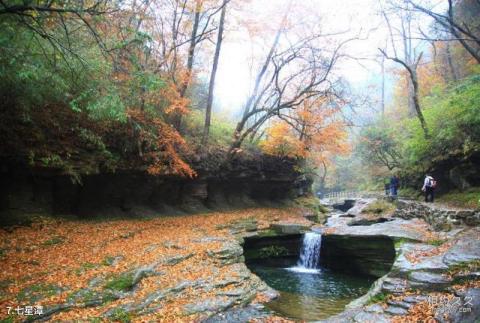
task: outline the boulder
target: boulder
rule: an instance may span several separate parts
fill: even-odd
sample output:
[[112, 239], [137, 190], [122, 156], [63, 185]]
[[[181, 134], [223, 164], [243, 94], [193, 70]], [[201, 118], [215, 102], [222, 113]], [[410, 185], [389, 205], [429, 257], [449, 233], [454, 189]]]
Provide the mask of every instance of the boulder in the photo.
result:
[[272, 229], [279, 234], [298, 234], [303, 233], [309, 229], [309, 226], [295, 223], [274, 223], [270, 225], [271, 230]]
[[415, 271], [410, 273], [409, 278], [411, 287], [428, 291], [440, 291], [444, 289], [449, 286], [452, 280], [440, 274], [423, 271]]
[[338, 235], [353, 236], [361, 236], [365, 237], [372, 236], [380, 236], [389, 237], [394, 239], [398, 239], [414, 241], [421, 241], [424, 236], [424, 232], [408, 224], [412, 223], [407, 220], [395, 219], [395, 220], [382, 223], [376, 223], [371, 225], [363, 226], [359, 225], [357, 226], [339, 225], [334, 227], [334, 231], [327, 228], [321, 227], [315, 227], [311, 230], [326, 235], [333, 234]]

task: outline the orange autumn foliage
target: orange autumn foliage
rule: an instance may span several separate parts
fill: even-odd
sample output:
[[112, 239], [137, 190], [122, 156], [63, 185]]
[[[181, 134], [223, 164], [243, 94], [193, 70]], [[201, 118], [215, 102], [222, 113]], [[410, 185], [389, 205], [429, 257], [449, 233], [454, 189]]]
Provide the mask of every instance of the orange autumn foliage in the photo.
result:
[[295, 157], [310, 160], [315, 165], [319, 165], [323, 163], [328, 163], [332, 156], [347, 154], [351, 149], [346, 141], [347, 135], [345, 128], [345, 124], [337, 118], [339, 108], [330, 106], [327, 98], [318, 98], [320, 99], [305, 100], [302, 105], [295, 110], [293, 116], [286, 116], [275, 121], [272, 126], [267, 129], [266, 134], [266, 140], [261, 142], [261, 147], [265, 153], [279, 156], [290, 157]]
[[185, 139], [172, 127], [165, 123], [162, 119], [139, 110], [129, 110], [128, 114], [131, 121], [139, 126], [138, 135], [138, 140], [141, 147], [141, 153], [144, 159], [148, 164], [147, 173], [154, 175], [179, 175], [192, 178], [196, 176], [196, 172], [185, 162], [179, 152], [187, 152], [187, 145]]
[[[43, 217], [36, 219], [31, 226], [13, 228], [9, 230], [0, 229], [0, 239], [4, 241], [0, 275], [0, 280], [8, 286], [2, 289], [0, 320], [8, 320], [7, 308], [25, 304], [16, 299], [27, 288], [34, 286], [58, 286], [62, 288], [58, 293], [48, 295], [36, 304], [49, 308], [66, 302], [73, 293], [89, 288], [102, 293], [105, 282], [91, 288], [90, 281], [99, 277], [116, 277], [135, 268], [151, 264], [170, 257], [192, 255], [181, 263], [173, 265], [161, 262], [156, 269], [162, 274], [144, 277], [137, 285], [134, 293], [127, 293], [124, 298], [107, 302], [103, 306], [79, 307], [56, 313], [52, 316], [51, 321], [68, 322], [86, 322], [96, 317], [101, 317], [108, 311], [128, 302], [140, 302], [153, 293], [171, 288], [188, 281], [210, 281], [220, 283], [236, 274], [236, 264], [219, 267], [213, 258], [208, 255], [208, 251], [219, 249], [222, 245], [221, 239], [235, 239], [227, 227], [236, 221], [255, 218], [259, 228], [264, 229], [277, 220], [293, 223], [304, 224], [308, 223], [298, 209], [259, 208], [193, 215], [157, 217], [149, 220], [136, 219], [108, 221], [93, 221], [56, 219]], [[132, 315], [131, 322], [200, 322], [201, 314], [186, 315], [182, 309], [187, 303], [213, 297], [220, 289], [208, 290], [187, 287], [182, 293], [174, 293], [156, 301], [159, 306], [153, 311], [137, 312]], [[105, 264], [106, 259], [121, 255], [116, 264]], [[200, 240], [209, 236], [220, 240], [204, 241]], [[222, 291], [228, 291], [237, 285], [224, 286]], [[219, 225], [223, 225], [225, 229], [219, 229]]]
[[[189, 107], [190, 101], [187, 97], [182, 97], [178, 88], [179, 87], [172, 82], [170, 82], [160, 91], [159, 96], [164, 101], [166, 106], [165, 113], [168, 115], [174, 114], [185, 115], [189, 113], [190, 111]], [[182, 76], [183, 82], [187, 82], [188, 75]]]
[[284, 122], [278, 121], [271, 126], [267, 130], [267, 139], [261, 142], [261, 148], [265, 153], [281, 157], [306, 157], [305, 150], [305, 144], [296, 137], [294, 132], [288, 124]]

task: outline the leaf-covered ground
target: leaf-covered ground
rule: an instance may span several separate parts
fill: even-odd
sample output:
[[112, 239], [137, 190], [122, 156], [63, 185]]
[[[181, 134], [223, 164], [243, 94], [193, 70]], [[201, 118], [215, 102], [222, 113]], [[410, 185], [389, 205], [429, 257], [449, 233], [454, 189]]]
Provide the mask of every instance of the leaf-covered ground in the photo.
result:
[[[80, 290], [91, 287], [97, 277], [101, 282], [92, 289], [101, 293], [105, 288], [127, 291], [131, 286], [131, 277], [125, 276], [133, 268], [158, 263], [154, 271], [159, 274], [145, 277], [135, 286], [135, 292], [123, 299], [111, 300], [100, 306], [75, 308], [55, 314], [53, 320], [81, 320], [98, 321], [110, 309], [117, 308], [120, 304], [143, 298], [155, 291], [171, 288], [186, 280], [193, 281], [214, 277], [217, 281], [230, 274], [227, 266], [220, 269], [206, 253], [219, 247], [221, 242], [215, 240], [199, 243], [199, 239], [207, 237], [232, 237], [227, 225], [242, 219], [256, 219], [259, 229], [268, 227], [271, 222], [278, 221], [301, 222], [305, 221], [296, 209], [257, 208], [230, 212], [171, 217], [162, 217], [146, 220], [73, 221], [44, 218], [30, 226], [0, 231], [1, 250], [0, 297], [1, 318], [16, 320], [23, 317], [7, 315], [7, 307], [41, 304], [44, 308], [67, 302]], [[179, 296], [162, 298], [160, 307], [152, 313], [132, 317], [124, 313], [119, 313], [117, 320], [152, 321], [191, 321], [196, 319], [198, 314], [187, 316], [181, 308], [190, 301], [209, 297], [208, 291], [200, 293], [188, 286]], [[186, 256], [177, 264], [169, 260]]]

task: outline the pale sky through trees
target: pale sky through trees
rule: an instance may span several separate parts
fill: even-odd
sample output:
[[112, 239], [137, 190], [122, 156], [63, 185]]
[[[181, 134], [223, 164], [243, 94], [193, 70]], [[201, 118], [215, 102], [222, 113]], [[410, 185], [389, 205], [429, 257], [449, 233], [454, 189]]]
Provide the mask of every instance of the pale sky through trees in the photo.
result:
[[[346, 32], [339, 37], [346, 38], [359, 36], [363, 39], [349, 43], [347, 53], [353, 57], [360, 58], [372, 58], [379, 55], [378, 49], [384, 41], [385, 31], [378, 27], [381, 22], [380, 18], [377, 14], [379, 9], [378, 1], [372, 0], [343, 0], [339, 1], [323, 0], [294, 0], [292, 5], [305, 7], [308, 17], [289, 17], [291, 22], [295, 23], [304, 19], [317, 19], [325, 32]], [[265, 55], [266, 50], [261, 50], [262, 42], [257, 39], [252, 40], [243, 26], [234, 25], [231, 18], [229, 27], [231, 31], [226, 36], [222, 50], [216, 88], [218, 100], [222, 110], [229, 114], [234, 114], [242, 106], [246, 99], [256, 72], [255, 68], [251, 70], [252, 55]], [[341, 61], [339, 72], [355, 87], [361, 87], [374, 79], [378, 80], [380, 69], [378, 64], [369, 60], [356, 60], [347, 58]], [[265, 22], [275, 25], [281, 18], [282, 9], [287, 6], [287, 0], [252, 0], [246, 11], [252, 21]], [[264, 48], [268, 48], [274, 36], [275, 31], [273, 30], [263, 37]]]
[[[262, 44], [257, 41], [252, 43], [245, 29], [238, 26], [239, 30], [230, 32], [226, 37], [222, 51], [218, 79], [216, 87], [220, 105], [222, 111], [238, 110], [246, 99], [256, 72], [251, 70], [251, 61], [252, 53], [262, 54], [259, 48]], [[369, 30], [378, 26], [379, 19], [374, 12], [378, 10], [377, 1], [373, 0], [343, 0], [339, 1], [323, 0], [312, 0], [302, 1], [294, 0], [293, 5], [308, 6], [310, 11], [313, 7], [312, 17], [322, 17], [323, 22], [318, 21], [326, 31], [331, 32], [348, 31], [342, 36], [359, 34], [361, 29], [362, 37], [366, 37]], [[287, 6], [287, 0], [252, 0], [251, 4], [248, 9], [248, 14], [252, 15], [252, 20], [260, 20], [269, 19], [269, 23], [277, 24], [281, 17], [282, 9]], [[361, 60], [363, 67], [357, 62], [352, 60], [346, 60], [341, 63], [342, 74], [352, 83], [363, 83], [379, 72], [379, 68], [375, 63]], [[350, 55], [361, 57], [378, 55], [377, 44], [382, 41], [378, 34], [370, 33], [369, 40], [355, 41], [348, 46]], [[264, 37], [265, 47], [273, 40], [274, 30], [269, 37]], [[301, 20], [305, 17], [289, 17], [291, 24]]]

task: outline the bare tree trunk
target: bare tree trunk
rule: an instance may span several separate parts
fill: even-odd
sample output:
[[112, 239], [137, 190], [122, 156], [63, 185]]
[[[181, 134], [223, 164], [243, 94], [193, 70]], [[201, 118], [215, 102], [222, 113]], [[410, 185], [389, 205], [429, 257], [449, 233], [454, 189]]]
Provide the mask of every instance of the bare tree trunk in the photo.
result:
[[[469, 36], [473, 36], [470, 31], [464, 32], [464, 28], [459, 28], [456, 24], [454, 19], [453, 4], [452, 0], [448, 0], [449, 7], [448, 10], [448, 20], [450, 28], [450, 32], [456, 37], [457, 37], [459, 41], [462, 45], [475, 59], [480, 64], [480, 56], [479, 52], [464, 39], [461, 33], [466, 34]], [[475, 42], [476, 42], [477, 46], [480, 46], [480, 40], [476, 37], [472, 37]], [[468, 26], [466, 29], [468, 30]], [[460, 33], [458, 30], [460, 29]]]
[[406, 62], [402, 60], [397, 57], [390, 57], [383, 49], [379, 49], [382, 54], [388, 59], [400, 64], [406, 69], [409, 75], [409, 79], [412, 84], [412, 89], [413, 93], [412, 100], [413, 98], [413, 103], [418, 120], [419, 119], [424, 135], [425, 139], [428, 139], [430, 137], [426, 121], [424, 117], [420, 106], [419, 99], [419, 87], [417, 71], [417, 67], [422, 57], [422, 52], [418, 57], [415, 62], [411, 65], [407, 64]]
[[193, 69], [195, 49], [197, 44], [197, 39], [196, 41], [197, 36], [200, 19], [200, 15], [202, 8], [202, 0], [196, 0], [195, 12], [194, 19], [189, 46], [188, 52], [187, 69], [187, 77], [183, 83], [180, 91], [181, 97], [184, 97], [187, 89], [190, 82], [191, 74]]
[[381, 69], [382, 78], [381, 85], [381, 105], [382, 117], [386, 116], [385, 115], [385, 58], [382, 54]]
[[205, 145], [208, 141], [209, 133], [211, 122], [211, 116], [214, 94], [215, 81], [219, 60], [221, 48], [223, 37], [224, 26], [227, 4], [228, 0], [224, 0], [220, 18], [216, 47], [212, 69], [210, 79], [205, 118], [204, 128], [202, 140], [202, 144]]
[[[180, 90], [180, 97], [184, 98], [189, 85], [190, 84], [193, 67], [194, 61], [195, 50], [197, 43], [197, 36], [199, 25], [200, 19], [200, 15], [202, 8], [202, 0], [196, 0], [195, 13], [189, 45], [188, 53], [187, 66], [187, 73], [186, 77], [182, 82]], [[174, 118], [174, 126], [180, 133], [182, 126], [182, 115], [179, 113], [177, 113]]]
[[247, 101], [244, 109], [242, 118], [237, 124], [236, 128], [234, 132], [234, 140], [229, 150], [228, 155], [231, 156], [234, 150], [238, 149], [241, 145], [243, 141], [246, 136], [241, 135], [250, 116], [249, 114], [254, 107], [254, 103], [258, 95], [258, 93], [261, 83], [273, 56], [279, 42], [280, 37], [283, 31], [284, 25], [288, 12], [287, 10], [280, 24], [271, 47], [263, 65], [259, 73], [256, 78], [254, 88], [252, 93], [249, 97]]
[[252, 93], [248, 99], [243, 112], [243, 116], [241, 121], [237, 125], [234, 136], [237, 137], [238, 135], [243, 129], [248, 119], [248, 115], [257, 96], [260, 85], [264, 75], [267, 69], [274, 52], [278, 44], [280, 36], [282, 32], [282, 26], [277, 31], [274, 41], [272, 45], [262, 68], [257, 76], [255, 83], [254, 89]]
[[[413, 88], [413, 97], [414, 107], [424, 133], [424, 137], [427, 139], [429, 138], [429, 134], [427, 125], [420, 106], [418, 93], [419, 91], [418, 78], [417, 74], [416, 69], [418, 63], [416, 63], [413, 69], [411, 66], [408, 70], [412, 82]], [[420, 60], [421, 56], [420, 56], [418, 61]]]
[[480, 39], [464, 22], [456, 21], [454, 13], [454, 7], [453, 0], [448, 0], [448, 6], [447, 15], [440, 14], [419, 5], [411, 0], [408, 0], [408, 3], [412, 4], [413, 8], [431, 17], [440, 25], [450, 32], [454, 36], [453, 39], [446, 41], [459, 41], [461, 44], [476, 61], [480, 64], [480, 51], [477, 49], [480, 45]]
[[[393, 57], [389, 56], [385, 50], [378, 48], [385, 58], [393, 61], [403, 66], [408, 73], [408, 100], [409, 115], [414, 116], [415, 114], [420, 122], [424, 135], [425, 139], [429, 139], [429, 134], [428, 127], [419, 103], [419, 86], [417, 72], [418, 65], [422, 57], [423, 51], [417, 56], [414, 50], [412, 52], [411, 21], [410, 23], [411, 16], [401, 16], [401, 28], [400, 35], [403, 41], [403, 47], [404, 55], [403, 59], [398, 57], [394, 39], [393, 29], [388, 16], [384, 10], [382, 12], [388, 27], [394, 53]], [[407, 6], [408, 15], [411, 14]]]
[[320, 179], [320, 186], [322, 190], [322, 192], [325, 188], [326, 179], [328, 170], [327, 166], [325, 162], [326, 161], [322, 161], [323, 171], [323, 173]]
[[449, 67], [452, 79], [452, 81], [456, 82], [458, 79], [458, 77], [456, 69], [453, 62], [450, 47], [450, 42], [446, 42], [446, 60]]
[[407, 96], [408, 104], [408, 113], [409, 117], [411, 117], [415, 116], [416, 112], [415, 102], [414, 98], [415, 94], [414, 86], [411, 78], [408, 74], [407, 79], [407, 92], [408, 98]]

